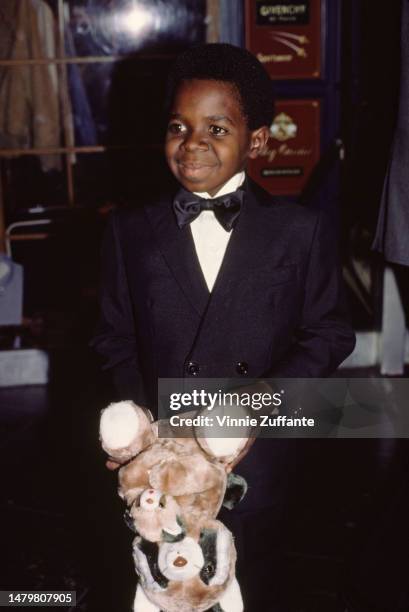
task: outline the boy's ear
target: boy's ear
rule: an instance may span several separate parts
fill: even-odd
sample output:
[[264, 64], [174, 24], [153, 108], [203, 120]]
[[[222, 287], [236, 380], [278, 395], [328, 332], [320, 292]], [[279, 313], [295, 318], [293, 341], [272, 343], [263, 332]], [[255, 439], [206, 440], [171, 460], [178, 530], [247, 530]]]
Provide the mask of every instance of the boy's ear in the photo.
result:
[[251, 132], [251, 136], [250, 147], [249, 158], [254, 159], [260, 156], [260, 155], [264, 150], [267, 144], [268, 140], [270, 136], [270, 131], [267, 126], [263, 126]]

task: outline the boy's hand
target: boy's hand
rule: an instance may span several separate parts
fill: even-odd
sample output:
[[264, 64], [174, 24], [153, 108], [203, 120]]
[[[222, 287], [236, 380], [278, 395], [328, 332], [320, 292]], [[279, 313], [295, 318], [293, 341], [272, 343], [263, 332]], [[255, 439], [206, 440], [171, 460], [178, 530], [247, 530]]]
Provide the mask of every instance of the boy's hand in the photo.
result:
[[[268, 393], [272, 395], [273, 391], [270, 385], [265, 380], [259, 380], [254, 383], [234, 389], [239, 395], [245, 393], [251, 395], [254, 393]], [[252, 428], [250, 431], [250, 436], [246, 444], [238, 456], [231, 462], [225, 465], [225, 469], [227, 473], [230, 473], [241, 460], [247, 455], [255, 441], [259, 432], [258, 428]], [[256, 414], [262, 414], [258, 410]], [[252, 416], [256, 415], [250, 414]]]
[[105, 465], [109, 470], [113, 471], [117, 469], [121, 466], [121, 464], [115, 461], [111, 460], [107, 460]]

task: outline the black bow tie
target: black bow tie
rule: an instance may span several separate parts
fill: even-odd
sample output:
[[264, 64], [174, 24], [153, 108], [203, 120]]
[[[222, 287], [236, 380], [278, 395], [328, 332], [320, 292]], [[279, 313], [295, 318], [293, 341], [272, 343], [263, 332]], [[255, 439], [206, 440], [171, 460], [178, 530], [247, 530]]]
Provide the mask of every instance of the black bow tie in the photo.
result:
[[214, 211], [215, 217], [226, 231], [230, 231], [234, 226], [239, 216], [242, 203], [243, 203], [244, 191], [240, 189], [232, 193], [227, 194], [223, 196], [210, 199], [204, 199], [182, 188], [177, 194], [173, 202], [173, 206], [176, 216], [178, 227], [182, 228], [186, 225], [191, 223], [194, 219], [198, 217], [203, 210], [210, 210]]

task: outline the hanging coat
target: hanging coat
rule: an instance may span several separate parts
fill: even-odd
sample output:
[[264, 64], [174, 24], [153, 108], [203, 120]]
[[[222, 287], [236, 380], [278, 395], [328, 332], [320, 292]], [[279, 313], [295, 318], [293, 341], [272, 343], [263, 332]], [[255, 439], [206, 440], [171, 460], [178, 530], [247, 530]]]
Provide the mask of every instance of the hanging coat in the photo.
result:
[[[62, 121], [58, 89], [58, 78], [57, 67], [54, 63], [32, 66], [25, 65], [5, 67], [0, 83], [0, 147], [5, 148], [30, 148], [61, 147]], [[19, 0], [16, 17], [15, 34], [9, 59], [19, 60], [53, 58], [56, 54], [56, 26], [54, 16], [49, 6], [42, 0]], [[59, 155], [45, 155], [40, 158], [43, 171], [61, 168], [61, 159]]]
[[402, 0], [401, 34], [401, 66], [400, 95], [398, 117], [394, 138], [389, 166], [385, 180], [375, 239], [373, 245], [373, 249], [382, 252], [387, 261], [408, 266], [409, 262], [409, 169], [409, 0]]

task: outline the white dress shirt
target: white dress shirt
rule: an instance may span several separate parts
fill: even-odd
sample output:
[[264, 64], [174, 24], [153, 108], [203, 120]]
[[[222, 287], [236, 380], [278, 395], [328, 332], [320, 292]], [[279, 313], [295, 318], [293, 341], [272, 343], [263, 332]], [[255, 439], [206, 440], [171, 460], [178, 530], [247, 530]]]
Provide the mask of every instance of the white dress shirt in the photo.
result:
[[[211, 292], [217, 277], [232, 231], [228, 232], [223, 228], [216, 218], [213, 211], [202, 211], [200, 214], [190, 225], [196, 251], [203, 274], [210, 292]], [[216, 198], [232, 192], [236, 191], [244, 181], [245, 177], [244, 171], [233, 176], [213, 197]], [[195, 192], [195, 194], [205, 199], [212, 199], [212, 197], [206, 192]]]

